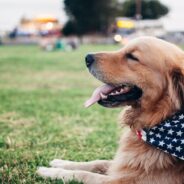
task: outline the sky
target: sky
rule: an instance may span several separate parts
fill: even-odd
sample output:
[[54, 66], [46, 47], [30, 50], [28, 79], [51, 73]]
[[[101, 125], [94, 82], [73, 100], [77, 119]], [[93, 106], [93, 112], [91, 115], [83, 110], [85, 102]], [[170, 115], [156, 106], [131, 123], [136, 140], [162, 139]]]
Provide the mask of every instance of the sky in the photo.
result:
[[182, 0], [161, 0], [161, 2], [168, 6], [170, 9], [170, 13], [164, 18], [164, 22], [165, 26], [168, 30], [177, 30], [184, 31], [184, 1]]
[[[51, 15], [55, 17], [59, 18], [60, 22], [63, 23], [67, 20], [67, 17], [64, 11], [64, 9], [63, 0], [0, 0], [0, 30], [6, 30], [11, 29], [17, 25], [21, 17], [25, 16], [31, 18], [36, 16], [45, 15]], [[162, 0], [160, 1], [170, 7], [170, 13], [164, 19], [164, 24], [167, 30], [184, 30], [184, 1], [182, 0]]]
[[26, 17], [32, 18], [38, 16], [45, 16], [45, 15], [49, 16], [53, 16], [57, 18], [59, 18], [60, 22], [63, 23], [67, 20], [66, 15], [64, 11], [63, 0], [0, 0], [0, 30], [7, 29], [11, 29], [11, 28], [16, 26], [18, 23], [21, 17], [25, 16]]

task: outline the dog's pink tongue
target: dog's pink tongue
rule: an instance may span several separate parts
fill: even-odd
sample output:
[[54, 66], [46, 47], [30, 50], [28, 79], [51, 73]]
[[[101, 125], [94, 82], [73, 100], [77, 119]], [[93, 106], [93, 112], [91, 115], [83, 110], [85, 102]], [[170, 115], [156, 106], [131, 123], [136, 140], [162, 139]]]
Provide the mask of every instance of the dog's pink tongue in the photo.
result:
[[95, 90], [90, 98], [90, 99], [87, 100], [84, 105], [86, 108], [92, 105], [97, 102], [101, 99], [101, 95], [99, 94], [106, 94], [113, 90], [115, 88], [111, 86], [106, 84], [106, 85], [101, 86], [96, 89]]

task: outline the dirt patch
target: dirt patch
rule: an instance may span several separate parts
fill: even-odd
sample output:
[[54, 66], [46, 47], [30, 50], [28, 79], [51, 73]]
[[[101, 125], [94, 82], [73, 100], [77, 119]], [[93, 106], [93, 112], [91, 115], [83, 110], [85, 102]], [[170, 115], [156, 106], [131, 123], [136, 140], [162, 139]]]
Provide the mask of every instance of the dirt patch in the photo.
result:
[[14, 112], [6, 112], [8, 113], [1, 114], [0, 117], [0, 122], [6, 123], [13, 126], [28, 126], [34, 123], [36, 121], [32, 118], [22, 118], [18, 113]]

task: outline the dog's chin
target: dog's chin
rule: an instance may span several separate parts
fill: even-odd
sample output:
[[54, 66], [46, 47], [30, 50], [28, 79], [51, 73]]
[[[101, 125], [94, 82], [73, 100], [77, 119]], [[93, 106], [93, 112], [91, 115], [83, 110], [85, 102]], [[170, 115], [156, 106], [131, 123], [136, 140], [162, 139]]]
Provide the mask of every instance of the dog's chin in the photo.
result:
[[128, 85], [128, 90], [124, 90], [124, 91], [125, 92], [121, 93], [122, 86], [127, 89], [127, 85], [121, 85], [121, 87], [117, 87], [108, 94], [103, 98], [101, 98], [98, 102], [101, 106], [109, 108], [115, 108], [127, 105], [135, 104], [141, 97], [143, 93], [142, 89], [135, 85]]

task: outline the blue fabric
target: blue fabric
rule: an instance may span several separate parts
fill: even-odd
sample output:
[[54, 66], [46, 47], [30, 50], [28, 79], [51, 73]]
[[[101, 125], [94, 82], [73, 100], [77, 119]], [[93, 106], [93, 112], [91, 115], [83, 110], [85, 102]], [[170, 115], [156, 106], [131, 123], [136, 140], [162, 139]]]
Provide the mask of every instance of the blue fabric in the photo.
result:
[[184, 160], [184, 113], [183, 111], [177, 113], [173, 116], [165, 120], [160, 124], [149, 129], [144, 129], [141, 131], [142, 137], [143, 140], [159, 149], [163, 150], [163, 151], [172, 155], [182, 160]]

